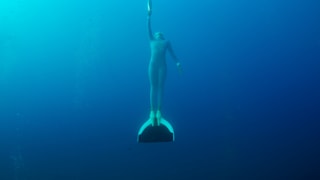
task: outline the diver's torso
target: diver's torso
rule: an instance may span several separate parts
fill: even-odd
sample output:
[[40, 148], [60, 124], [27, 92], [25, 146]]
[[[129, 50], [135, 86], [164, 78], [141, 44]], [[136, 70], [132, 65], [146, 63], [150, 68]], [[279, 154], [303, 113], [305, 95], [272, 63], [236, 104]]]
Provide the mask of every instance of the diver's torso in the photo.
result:
[[168, 47], [168, 41], [164, 40], [153, 40], [150, 42], [151, 52], [151, 58], [150, 63], [152, 64], [161, 65], [165, 65], [166, 57], [166, 51]]

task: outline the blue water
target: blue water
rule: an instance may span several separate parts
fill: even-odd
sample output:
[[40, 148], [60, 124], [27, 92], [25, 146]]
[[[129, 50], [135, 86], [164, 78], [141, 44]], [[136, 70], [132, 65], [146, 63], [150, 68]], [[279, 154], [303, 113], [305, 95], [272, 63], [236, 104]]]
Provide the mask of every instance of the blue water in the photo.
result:
[[107, 0], [1, 0], [0, 8], [0, 180], [115, 180], [119, 179], [162, 180], [191, 180], [198, 179], [209, 180], [316, 179], [320, 179], [320, 132], [320, 92], [320, 1], [312, 0], [308, 1], [298, 0], [285, 1], [273, 0], [207, 0], [203, 1], [167, 0], [153, 0], [152, 26], [155, 31], [162, 31], [170, 41], [184, 69], [181, 75], [177, 72], [173, 60], [168, 56], [168, 70], [163, 109], [163, 116], [174, 125], [176, 141], [172, 143], [140, 144], [136, 142], [138, 129], [149, 116], [149, 86], [147, 70], [150, 53], [146, 25], [146, 0]]

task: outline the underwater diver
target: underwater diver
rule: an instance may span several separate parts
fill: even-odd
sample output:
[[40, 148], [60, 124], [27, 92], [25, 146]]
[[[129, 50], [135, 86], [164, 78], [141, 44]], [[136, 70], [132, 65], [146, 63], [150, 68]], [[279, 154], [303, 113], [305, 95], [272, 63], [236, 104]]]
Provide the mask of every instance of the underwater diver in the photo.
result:
[[150, 114], [150, 118], [152, 121], [152, 126], [156, 125], [159, 126], [161, 122], [160, 122], [162, 118], [161, 115], [162, 102], [167, 69], [166, 64], [166, 52], [168, 51], [174, 60], [180, 73], [182, 71], [181, 64], [175, 54], [172, 48], [170, 41], [166, 40], [161, 32], [156, 32], [153, 34], [151, 26], [152, 4], [152, 0], [148, 0], [148, 9], [147, 24], [149, 36], [151, 52], [151, 58], [149, 63], [148, 72], [150, 84], [150, 103], [151, 109]]
[[180, 72], [182, 71], [181, 65], [174, 53], [170, 42], [164, 38], [163, 34], [159, 32], [152, 34], [151, 24], [152, 4], [151, 0], [148, 0], [148, 9], [147, 24], [149, 36], [151, 52], [151, 56], [148, 69], [148, 72], [150, 84], [150, 105], [151, 107], [149, 119], [140, 127], [138, 134], [138, 142], [142, 143], [165, 142], [174, 142], [175, 138], [174, 130], [171, 124], [167, 120], [162, 117], [161, 112], [164, 87], [165, 80], [167, 67], [166, 66], [166, 52], [168, 51], [171, 55], [176, 64], [177, 67]]

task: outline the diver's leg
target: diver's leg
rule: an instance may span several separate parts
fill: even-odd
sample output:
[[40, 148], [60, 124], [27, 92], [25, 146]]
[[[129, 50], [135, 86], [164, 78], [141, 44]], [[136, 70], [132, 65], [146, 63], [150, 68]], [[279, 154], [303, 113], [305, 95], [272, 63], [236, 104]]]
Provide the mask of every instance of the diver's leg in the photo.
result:
[[163, 98], [164, 92], [164, 88], [166, 77], [166, 68], [165, 66], [160, 69], [158, 75], [159, 73], [158, 80], [158, 84], [157, 101], [158, 99], [157, 104], [157, 110], [161, 111], [162, 107]]
[[[155, 120], [155, 110], [156, 104], [155, 106], [157, 95], [156, 97], [158, 82], [158, 76], [156, 70], [150, 65], [149, 64], [148, 76], [149, 74], [150, 90], [150, 117], [148, 118]], [[153, 120], [152, 124], [154, 125], [155, 122]]]
[[158, 87], [157, 91], [158, 89], [157, 96], [157, 111], [156, 116], [158, 125], [160, 125], [161, 118], [162, 118], [161, 114], [163, 98], [164, 92], [164, 88], [166, 77], [166, 66], [165, 66], [161, 67], [161, 68], [158, 73], [159, 77], [158, 75]]

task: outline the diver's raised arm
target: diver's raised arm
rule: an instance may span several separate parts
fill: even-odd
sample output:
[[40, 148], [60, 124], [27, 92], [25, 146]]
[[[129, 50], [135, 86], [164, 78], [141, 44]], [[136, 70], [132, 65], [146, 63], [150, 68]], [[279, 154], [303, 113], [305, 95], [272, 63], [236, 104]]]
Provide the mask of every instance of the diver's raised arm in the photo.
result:
[[154, 38], [152, 31], [151, 24], [151, 18], [148, 14], [147, 19], [147, 23], [149, 38], [151, 40], [155, 39]]
[[148, 4], [147, 6], [148, 10], [147, 23], [149, 38], [151, 40], [155, 39], [154, 38], [151, 26], [151, 22], [152, 6], [152, 1], [150, 0], [148, 0]]
[[152, 0], [148, 0], [147, 8], [148, 10], [148, 15], [151, 16], [152, 12]]

